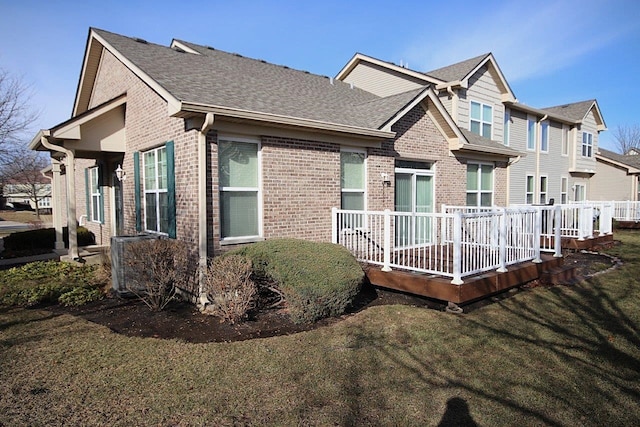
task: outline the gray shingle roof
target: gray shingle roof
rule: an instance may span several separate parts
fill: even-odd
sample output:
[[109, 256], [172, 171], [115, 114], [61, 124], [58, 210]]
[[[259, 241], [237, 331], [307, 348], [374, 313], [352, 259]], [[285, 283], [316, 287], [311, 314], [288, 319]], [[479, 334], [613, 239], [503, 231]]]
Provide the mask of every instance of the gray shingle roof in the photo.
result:
[[462, 133], [469, 142], [472, 147], [470, 148], [477, 148], [477, 151], [481, 151], [506, 155], [513, 157], [522, 156], [523, 153], [512, 149], [496, 141], [483, 137], [463, 128], [459, 128]]
[[482, 55], [459, 62], [454, 64], [430, 71], [423, 73], [429, 76], [448, 82], [457, 80], [461, 80], [465, 77], [485, 59], [491, 54], [487, 53]]
[[602, 156], [634, 168], [640, 169], [640, 155], [628, 155], [630, 154], [625, 155], [601, 148], [598, 149], [599, 153], [598, 154]]
[[413, 98], [414, 94], [402, 94], [387, 98], [382, 98], [341, 81], [334, 80], [332, 84], [329, 78], [202, 46], [187, 42], [179, 41], [202, 55], [181, 52], [165, 46], [149, 43], [101, 30], [93, 29], [107, 42], [180, 101], [207, 105], [216, 106], [374, 129], [378, 128]]
[[582, 120], [591, 108], [596, 101], [592, 99], [568, 104], [543, 108], [540, 109], [559, 116], [565, 117], [575, 122]]

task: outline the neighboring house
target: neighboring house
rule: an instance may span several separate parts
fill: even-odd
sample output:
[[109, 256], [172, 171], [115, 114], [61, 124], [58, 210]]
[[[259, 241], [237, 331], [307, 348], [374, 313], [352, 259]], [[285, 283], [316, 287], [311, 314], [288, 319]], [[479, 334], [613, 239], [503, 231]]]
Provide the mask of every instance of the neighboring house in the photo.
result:
[[591, 186], [588, 195], [589, 200], [600, 201], [639, 201], [640, 181], [640, 157], [634, 149], [630, 154], [624, 155], [600, 148], [596, 156], [596, 172], [591, 181]]
[[517, 101], [492, 54], [486, 54], [449, 66], [424, 73], [411, 70], [357, 53], [338, 75], [338, 78], [381, 96], [388, 96], [428, 84], [433, 87], [452, 119], [469, 140], [473, 140], [477, 145], [488, 144], [492, 141], [522, 153], [522, 157], [509, 163], [506, 196], [506, 204], [547, 204], [552, 198], [556, 203], [585, 200], [589, 186], [589, 181], [595, 172], [599, 132], [607, 130], [596, 100], [592, 100], [539, 109], [530, 107]]
[[13, 178], [3, 185], [2, 191], [2, 195], [5, 201], [6, 206], [10, 208], [36, 210], [36, 202], [39, 213], [51, 213], [52, 203], [51, 195], [52, 196], [51, 184], [44, 176], [39, 182], [25, 183], [17, 178]]
[[[444, 204], [486, 206], [528, 202], [539, 203], [562, 198], [559, 177], [567, 176], [566, 188], [589, 177], [596, 165], [597, 133], [605, 127], [596, 102], [582, 108], [536, 110], [518, 103], [491, 53], [425, 74], [357, 54], [334, 79], [174, 39], [169, 47], [92, 28], [89, 35], [71, 119], [36, 135], [30, 148], [51, 151], [54, 194], [62, 188], [65, 173], [72, 257], [74, 218], [87, 217], [86, 226], [105, 244], [113, 234], [155, 233], [191, 242], [199, 254], [201, 264], [216, 253], [239, 244], [277, 237], [295, 237], [326, 242], [331, 240], [331, 208], [435, 212]], [[567, 125], [567, 163], [548, 167], [543, 160], [560, 147], [563, 125]], [[529, 198], [523, 177], [533, 174], [533, 198]], [[533, 126], [534, 151], [527, 152], [527, 129]], [[540, 142], [543, 124], [548, 122], [549, 143]], [[547, 176], [546, 193], [538, 186], [542, 176]], [[534, 123], [525, 122], [530, 114]]]

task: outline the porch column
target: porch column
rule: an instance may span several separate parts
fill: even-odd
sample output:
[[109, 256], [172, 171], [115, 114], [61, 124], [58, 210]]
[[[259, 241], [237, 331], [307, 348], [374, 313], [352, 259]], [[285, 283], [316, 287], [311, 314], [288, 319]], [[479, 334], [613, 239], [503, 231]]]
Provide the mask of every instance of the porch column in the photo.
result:
[[69, 239], [69, 257], [74, 260], [79, 258], [77, 240], [77, 226], [76, 209], [75, 162], [75, 154], [74, 150], [67, 150], [66, 161], [67, 207], [67, 220]]
[[61, 181], [61, 162], [55, 158], [51, 158], [52, 170], [52, 206], [53, 224], [55, 231], [55, 250], [64, 250], [62, 213], [62, 196], [61, 192], [62, 188]]

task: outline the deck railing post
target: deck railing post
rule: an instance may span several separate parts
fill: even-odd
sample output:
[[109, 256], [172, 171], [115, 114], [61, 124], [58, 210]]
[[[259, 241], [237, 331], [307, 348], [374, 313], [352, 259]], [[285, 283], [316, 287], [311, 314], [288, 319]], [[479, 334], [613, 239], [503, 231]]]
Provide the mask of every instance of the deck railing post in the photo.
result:
[[561, 232], [562, 224], [562, 208], [559, 204], [554, 207], [554, 257], [562, 257], [562, 240], [561, 242], [562, 236]]
[[450, 282], [453, 284], [459, 285], [463, 284], [461, 273], [462, 267], [462, 251], [461, 247], [462, 241], [462, 213], [459, 211], [455, 211], [453, 218], [453, 280]]
[[543, 210], [540, 208], [536, 208], [535, 212], [534, 235], [533, 248], [535, 252], [535, 257], [533, 261], [535, 263], [541, 263], [541, 238], [542, 220]]
[[586, 232], [585, 215], [585, 211], [584, 206], [579, 206], [578, 209], [578, 240], [582, 242], [585, 238]]
[[332, 222], [331, 235], [331, 239], [332, 243], [337, 244], [339, 243], [338, 236], [338, 208], [333, 206], [332, 211]]
[[499, 233], [498, 237], [499, 247], [499, 261], [500, 267], [496, 270], [499, 272], [507, 272], [506, 263], [506, 257], [507, 235], [507, 219], [506, 221], [507, 212], [506, 208], [498, 209], [500, 213], [499, 220]]
[[626, 207], [625, 216], [626, 220], [629, 221], [631, 220], [631, 201], [627, 201], [626, 203]]
[[589, 205], [585, 210], [585, 219], [586, 231], [586, 235], [585, 237], [590, 239], [593, 238], [594, 220], [594, 213], [595, 209], [594, 205]]
[[388, 272], [392, 270], [390, 266], [391, 256], [391, 212], [389, 209], [385, 209], [384, 214], [383, 226], [384, 242], [383, 265], [381, 271]]

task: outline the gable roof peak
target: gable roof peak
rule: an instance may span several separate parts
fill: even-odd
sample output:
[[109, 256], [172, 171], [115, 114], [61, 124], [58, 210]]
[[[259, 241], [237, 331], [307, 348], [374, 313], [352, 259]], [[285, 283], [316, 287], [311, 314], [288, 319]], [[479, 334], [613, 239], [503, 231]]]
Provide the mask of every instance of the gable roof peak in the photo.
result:
[[493, 57], [492, 53], [487, 53], [452, 64], [426, 72], [424, 74], [446, 82], [458, 80], [462, 80], [466, 77], [489, 57]]

